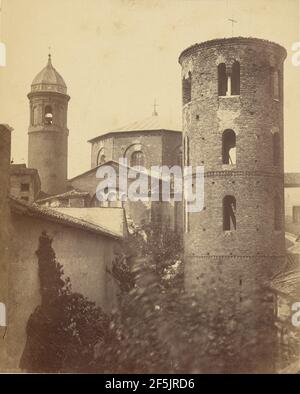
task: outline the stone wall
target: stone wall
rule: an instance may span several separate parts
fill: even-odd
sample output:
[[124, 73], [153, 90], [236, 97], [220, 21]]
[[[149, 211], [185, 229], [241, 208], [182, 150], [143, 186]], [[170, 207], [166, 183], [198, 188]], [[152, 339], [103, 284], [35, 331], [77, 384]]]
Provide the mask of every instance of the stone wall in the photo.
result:
[[[23, 169], [25, 170], [16, 173], [11, 170], [10, 183], [10, 192], [11, 196], [27, 201], [29, 203], [33, 203], [36, 199], [40, 191], [40, 185], [39, 178], [37, 172], [30, 169]], [[30, 185], [28, 191], [24, 190], [23, 192], [21, 185], [24, 184]]]
[[[9, 194], [9, 172], [10, 160], [11, 138], [11, 129], [5, 125], [0, 125], [0, 204], [0, 303], [5, 304], [5, 311], [7, 311], [8, 291], [9, 258], [10, 223], [10, 217], [9, 202], [8, 198]], [[6, 327], [0, 327], [0, 369], [6, 361], [6, 344], [7, 346]]]
[[146, 161], [144, 166], [147, 168], [154, 165], [172, 165], [176, 164], [176, 155], [177, 149], [181, 144], [181, 133], [170, 131], [151, 131], [143, 130], [140, 132], [129, 132], [112, 133], [97, 140], [92, 143], [92, 158], [91, 160], [92, 168], [97, 165], [97, 158], [100, 151], [104, 153], [106, 160], [113, 160], [118, 162], [120, 158], [126, 157], [128, 160], [128, 165], [130, 165], [130, 157], [134, 150], [141, 150], [144, 152]]
[[14, 235], [11, 240], [10, 249], [11, 254], [10, 259], [9, 294], [8, 318], [9, 322], [7, 333], [8, 353], [4, 366], [9, 370], [17, 370], [26, 340], [26, 327], [29, 316], [40, 303], [38, 268], [38, 260], [35, 253], [38, 248], [40, 234], [44, 231], [53, 239], [53, 247], [57, 259], [63, 266], [65, 276], [70, 277], [73, 291], [84, 295], [108, 312], [116, 305], [116, 289], [112, 279], [106, 271], [112, 261], [117, 241], [103, 235], [93, 233], [43, 219], [12, 213], [11, 218], [12, 230]]

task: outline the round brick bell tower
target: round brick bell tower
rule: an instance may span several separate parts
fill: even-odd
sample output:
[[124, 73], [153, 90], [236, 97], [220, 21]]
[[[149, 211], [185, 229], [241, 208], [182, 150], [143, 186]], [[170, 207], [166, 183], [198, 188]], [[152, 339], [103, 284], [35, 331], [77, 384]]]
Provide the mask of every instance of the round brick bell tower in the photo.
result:
[[185, 213], [184, 249], [185, 253], [185, 283], [186, 289], [208, 297], [217, 307], [220, 302], [226, 303], [230, 312], [237, 311], [247, 304], [253, 310], [257, 311], [256, 316], [259, 321], [258, 304], [261, 304], [260, 286], [267, 284], [272, 275], [282, 268], [285, 261], [283, 151], [283, 64], [286, 57], [286, 50], [277, 44], [262, 39], [233, 37], [226, 39], [216, 39], [191, 46], [181, 53], [179, 61], [182, 66], [184, 165], [199, 166], [204, 166], [204, 210], [198, 213]]
[[34, 168], [38, 170], [41, 181], [41, 185], [42, 191], [50, 195], [66, 192], [67, 186], [68, 135], [67, 120], [68, 102], [70, 98], [67, 94], [67, 88], [63, 79], [53, 66], [49, 55], [48, 63], [44, 69], [36, 76], [31, 85], [31, 91], [28, 95], [30, 103], [30, 117], [28, 149], [28, 164], [30, 168]]

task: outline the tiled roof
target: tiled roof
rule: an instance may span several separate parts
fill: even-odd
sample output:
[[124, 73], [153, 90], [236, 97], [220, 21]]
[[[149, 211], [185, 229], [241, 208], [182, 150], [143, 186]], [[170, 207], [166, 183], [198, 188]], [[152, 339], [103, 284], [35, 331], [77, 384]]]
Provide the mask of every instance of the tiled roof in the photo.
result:
[[89, 223], [95, 226], [100, 226], [111, 233], [117, 234], [120, 238], [124, 236], [124, 225], [126, 228], [126, 219], [123, 208], [105, 208], [92, 207], [90, 208], [53, 208], [56, 212], [69, 215], [79, 220], [84, 222]]
[[74, 189], [72, 190], [71, 190], [61, 194], [48, 196], [45, 198], [40, 199], [35, 202], [40, 203], [51, 201], [54, 199], [63, 199], [80, 197], [84, 197], [89, 196], [89, 193], [84, 191], [79, 191]]
[[10, 167], [10, 174], [13, 175], [32, 175], [30, 174], [38, 175], [38, 173], [37, 169], [32, 168], [28, 168], [27, 169], [26, 164], [11, 164]]
[[[113, 160], [109, 160], [101, 164], [74, 177], [70, 179], [68, 179], [69, 184], [74, 180], [78, 178], [83, 177], [94, 172], [97, 172], [98, 168], [102, 167], [103, 166], [108, 166], [110, 165], [113, 166], [118, 172], [119, 166], [124, 166], [128, 171], [129, 169], [138, 173], [138, 172], [142, 172], [137, 169], [138, 168], [131, 167], [127, 165], [118, 163], [117, 161]], [[147, 175], [150, 176], [150, 175], [155, 178], [162, 179], [163, 179], [160, 175], [151, 173], [150, 171], [146, 171]]]
[[177, 132], [175, 133], [181, 132], [180, 127], [172, 121], [168, 121], [159, 115], [153, 115], [140, 121], [136, 121], [119, 127], [111, 130], [88, 141], [92, 142], [108, 134], [113, 133], [131, 132], [154, 131], [162, 131], [162, 130], [166, 131]]
[[[23, 215], [31, 217], [36, 217], [40, 218], [54, 222], [63, 224], [67, 226], [78, 228], [82, 230], [111, 237], [117, 239], [123, 238], [123, 234], [109, 229], [106, 222], [102, 227], [102, 223], [89, 220], [84, 219], [80, 214], [76, 215], [76, 210], [80, 210], [85, 208], [66, 208], [68, 212], [64, 212], [57, 210], [51, 208], [41, 207], [37, 205], [30, 205], [24, 202], [10, 196], [10, 206], [12, 211], [16, 214]], [[96, 208], [100, 210], [107, 208]]]
[[300, 295], [300, 270], [290, 270], [292, 271], [282, 272], [280, 273], [273, 278], [271, 286], [273, 290], [283, 293], [288, 296], [292, 298], [298, 298]]

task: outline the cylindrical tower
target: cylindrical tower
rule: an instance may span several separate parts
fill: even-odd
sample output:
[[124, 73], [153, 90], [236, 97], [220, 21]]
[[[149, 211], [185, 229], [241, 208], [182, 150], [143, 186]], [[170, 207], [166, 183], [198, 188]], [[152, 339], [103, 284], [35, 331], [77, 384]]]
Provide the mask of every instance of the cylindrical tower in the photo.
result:
[[67, 88], [63, 79], [52, 65], [50, 54], [48, 64], [34, 79], [31, 86], [31, 91], [28, 95], [30, 103], [30, 123], [29, 127], [28, 166], [38, 170], [41, 181], [42, 191], [51, 195], [66, 192], [67, 182], [68, 137], [67, 118], [68, 102], [70, 98], [67, 94]]
[[198, 166], [204, 166], [204, 211], [193, 213], [185, 212], [185, 231], [184, 238], [185, 260], [185, 288], [212, 297], [223, 298], [226, 294], [230, 296], [229, 304], [234, 311], [245, 301], [257, 296], [262, 285], [267, 284], [273, 274], [281, 268], [285, 260], [283, 157], [283, 65], [287, 50], [279, 45], [262, 39], [234, 37], [226, 39], [218, 39], [197, 44], [188, 48], [181, 53], [179, 60], [182, 67], [184, 151], [185, 165]]

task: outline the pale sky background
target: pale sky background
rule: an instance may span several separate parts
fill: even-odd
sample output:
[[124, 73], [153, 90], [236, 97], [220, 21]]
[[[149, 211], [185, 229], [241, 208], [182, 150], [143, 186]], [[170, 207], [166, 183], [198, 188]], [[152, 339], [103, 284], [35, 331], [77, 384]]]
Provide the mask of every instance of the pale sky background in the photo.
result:
[[291, 47], [294, 42], [300, 41], [298, 0], [121, 0], [2, 0], [2, 17], [0, 41], [5, 42], [7, 49], [7, 66], [0, 68], [0, 123], [7, 123], [14, 128], [12, 154], [15, 162], [27, 162], [27, 130], [29, 122], [29, 108], [27, 96], [33, 78], [46, 65], [49, 45], [51, 49], [53, 65], [64, 78], [68, 87], [68, 93], [71, 97], [68, 114], [69, 138], [69, 178], [90, 168], [90, 145], [87, 140], [108, 130], [151, 115], [154, 98], [158, 101], [160, 115], [170, 121], [170, 128], [174, 125], [181, 126], [181, 75], [177, 57], [183, 49], [197, 42], [231, 36], [231, 24], [226, 19], [233, 17], [239, 21], [234, 27], [234, 35], [269, 39], [282, 45], [289, 51], [285, 66], [285, 171], [300, 171], [300, 136], [298, 124], [300, 117], [300, 68], [291, 64]]

